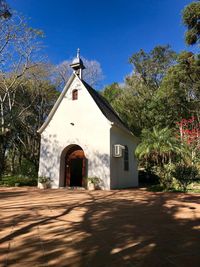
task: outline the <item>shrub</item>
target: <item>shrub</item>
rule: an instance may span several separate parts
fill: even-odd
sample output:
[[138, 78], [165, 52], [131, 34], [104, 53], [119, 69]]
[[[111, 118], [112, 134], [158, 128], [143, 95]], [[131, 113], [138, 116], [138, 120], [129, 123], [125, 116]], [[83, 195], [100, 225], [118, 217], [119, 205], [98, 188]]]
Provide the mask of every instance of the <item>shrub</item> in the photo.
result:
[[23, 176], [28, 177], [26, 176], [31, 177], [37, 177], [37, 171], [35, 165], [30, 161], [26, 159], [23, 159], [21, 165], [21, 167], [18, 173], [19, 173]]
[[101, 179], [97, 177], [89, 177], [88, 176], [87, 181], [93, 184], [98, 185], [99, 184]]
[[198, 173], [198, 169], [194, 166], [188, 166], [181, 164], [179, 165], [177, 165], [173, 173], [174, 177], [178, 180], [183, 191], [186, 192], [187, 190], [187, 186], [193, 181], [197, 178]]
[[49, 184], [51, 181], [52, 180], [48, 177], [44, 176], [40, 176], [38, 179], [39, 183], [44, 184]]
[[159, 177], [159, 181], [160, 185], [164, 190], [168, 190], [173, 188], [173, 174], [172, 174], [175, 167], [173, 164], [165, 164], [162, 166], [157, 166], [153, 169], [155, 174]]
[[31, 177], [17, 176], [4, 176], [6, 177], [2, 177], [1, 184], [1, 185], [8, 186], [36, 186], [37, 184], [37, 179], [32, 177], [31, 179]]

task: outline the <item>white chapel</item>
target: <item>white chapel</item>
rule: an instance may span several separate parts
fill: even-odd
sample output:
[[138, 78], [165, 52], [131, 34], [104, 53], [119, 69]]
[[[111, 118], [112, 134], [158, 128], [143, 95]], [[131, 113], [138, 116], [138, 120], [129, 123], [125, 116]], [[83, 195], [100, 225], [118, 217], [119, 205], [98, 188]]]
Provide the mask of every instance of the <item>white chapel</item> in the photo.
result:
[[[49, 177], [51, 180], [51, 188], [68, 187], [84, 187], [84, 177], [98, 177], [100, 182], [99, 187], [107, 190], [134, 187], [138, 186], [137, 162], [134, 153], [138, 140], [127, 127], [110, 105], [103, 97], [88, 84], [84, 80], [84, 65], [78, 52], [76, 57], [70, 66], [74, 70], [72, 74], [44, 123], [38, 131], [41, 136], [40, 156], [39, 167], [39, 176]], [[42, 186], [39, 182], [38, 187]]]

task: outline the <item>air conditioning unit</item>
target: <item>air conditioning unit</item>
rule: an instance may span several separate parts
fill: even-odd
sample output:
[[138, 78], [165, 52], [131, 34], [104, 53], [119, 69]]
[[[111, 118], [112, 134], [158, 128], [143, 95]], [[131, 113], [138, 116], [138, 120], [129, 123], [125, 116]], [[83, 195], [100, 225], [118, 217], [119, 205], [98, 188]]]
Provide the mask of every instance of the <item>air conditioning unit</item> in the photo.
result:
[[113, 157], [122, 157], [123, 153], [124, 146], [123, 146], [119, 144], [115, 144], [113, 150]]

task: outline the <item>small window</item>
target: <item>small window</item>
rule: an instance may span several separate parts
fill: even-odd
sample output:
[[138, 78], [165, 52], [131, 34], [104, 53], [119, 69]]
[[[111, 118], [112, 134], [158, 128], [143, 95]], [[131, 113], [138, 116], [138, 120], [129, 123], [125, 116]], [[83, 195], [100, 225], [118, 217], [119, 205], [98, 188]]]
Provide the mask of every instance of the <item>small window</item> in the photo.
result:
[[128, 148], [129, 147], [125, 146], [124, 153], [124, 170], [127, 171], [129, 170], [129, 155]]
[[72, 100], [77, 100], [78, 98], [78, 90], [76, 89], [72, 91]]

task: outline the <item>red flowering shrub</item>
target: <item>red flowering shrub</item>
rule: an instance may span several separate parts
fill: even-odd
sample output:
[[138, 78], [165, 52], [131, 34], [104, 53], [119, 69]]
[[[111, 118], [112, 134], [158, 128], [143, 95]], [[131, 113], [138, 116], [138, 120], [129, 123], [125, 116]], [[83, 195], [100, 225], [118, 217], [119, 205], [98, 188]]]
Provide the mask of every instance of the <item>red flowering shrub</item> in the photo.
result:
[[179, 122], [177, 122], [177, 124], [179, 128], [180, 135], [179, 137], [182, 144], [186, 144], [188, 147], [191, 155], [190, 158], [192, 164], [199, 161], [200, 153], [200, 124], [197, 119], [193, 115], [191, 118], [187, 119], [183, 119]]

